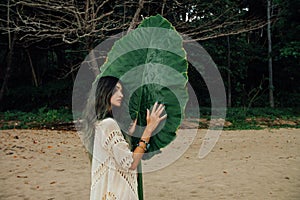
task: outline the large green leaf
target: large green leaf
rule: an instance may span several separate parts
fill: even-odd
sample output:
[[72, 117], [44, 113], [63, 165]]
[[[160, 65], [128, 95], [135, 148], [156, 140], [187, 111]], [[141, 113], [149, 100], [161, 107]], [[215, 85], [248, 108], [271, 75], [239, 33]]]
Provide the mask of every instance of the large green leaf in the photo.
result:
[[146, 124], [146, 109], [151, 107], [157, 101], [165, 105], [165, 110], [168, 115], [167, 119], [157, 128], [157, 130], [150, 139], [150, 145], [149, 153], [145, 155], [150, 158], [162, 148], [169, 144], [176, 137], [176, 132], [183, 118], [184, 111], [188, 98], [186, 86], [187, 80], [187, 66], [186, 54], [183, 48], [181, 37], [170, 23], [160, 15], [156, 15], [145, 19], [138, 28], [132, 31], [115, 42], [114, 46], [108, 54], [107, 60], [101, 68], [101, 73], [98, 78], [102, 76], [113, 76], [119, 78], [129, 94], [125, 100], [125, 105], [128, 105], [127, 110], [131, 119], [138, 118], [138, 127], [131, 144], [136, 144], [140, 137]]

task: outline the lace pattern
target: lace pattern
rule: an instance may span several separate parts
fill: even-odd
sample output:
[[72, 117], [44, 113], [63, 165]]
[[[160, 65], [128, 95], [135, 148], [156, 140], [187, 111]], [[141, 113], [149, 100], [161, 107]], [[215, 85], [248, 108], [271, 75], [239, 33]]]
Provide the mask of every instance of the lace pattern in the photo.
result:
[[124, 171], [120, 170], [118, 170], [118, 172], [127, 183], [130, 187], [133, 193], [137, 193], [137, 186], [136, 184], [132, 184], [134, 183], [136, 178], [135, 174], [131, 173], [124, 173]]
[[95, 135], [91, 178], [92, 182], [91, 187], [91, 200], [100, 199], [127, 199], [138, 200], [137, 183], [137, 174], [136, 170], [130, 170], [130, 167], [133, 161], [132, 153], [129, 148], [129, 146], [124, 137], [116, 121], [110, 118], [101, 121], [100, 123], [95, 124]]
[[102, 200], [117, 200], [117, 198], [115, 194], [111, 192], [107, 192], [107, 193], [103, 195]]
[[107, 173], [108, 169], [109, 169], [108, 167], [109, 159], [106, 159], [106, 161], [102, 163], [100, 163], [98, 167], [92, 172], [92, 183], [91, 188], [92, 190], [95, 186], [105, 173]]
[[122, 142], [126, 142], [120, 130], [113, 130], [107, 137], [104, 143], [104, 148], [109, 149], [111, 149], [112, 145], [115, 144]]
[[127, 171], [130, 168], [133, 161], [132, 154], [132, 152], [130, 151], [128, 143], [126, 142], [120, 130], [114, 130], [109, 133], [104, 142], [103, 147], [109, 151], [113, 156], [117, 164]]

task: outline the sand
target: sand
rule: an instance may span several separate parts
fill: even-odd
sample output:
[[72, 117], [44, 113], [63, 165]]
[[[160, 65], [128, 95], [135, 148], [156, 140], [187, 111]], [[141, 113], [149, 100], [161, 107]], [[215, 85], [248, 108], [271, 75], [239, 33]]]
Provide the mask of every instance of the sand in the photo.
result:
[[[206, 130], [180, 129], [178, 135], [191, 135], [190, 133], [196, 131], [197, 135], [184, 153], [172, 163], [161, 169], [144, 174], [144, 192], [146, 200], [185, 199], [205, 200], [223, 199], [227, 200], [238, 199], [257, 200], [266, 199], [287, 200], [300, 199], [300, 129], [276, 129], [229, 131], [223, 131], [217, 143], [211, 152], [203, 159], [198, 158], [199, 150]], [[51, 200], [64, 199], [80, 200], [89, 199], [90, 167], [86, 152], [76, 132], [70, 131], [32, 130], [0, 130], [0, 136], [1, 172], [0, 199], [6, 200], [31, 199], [44, 199]]]

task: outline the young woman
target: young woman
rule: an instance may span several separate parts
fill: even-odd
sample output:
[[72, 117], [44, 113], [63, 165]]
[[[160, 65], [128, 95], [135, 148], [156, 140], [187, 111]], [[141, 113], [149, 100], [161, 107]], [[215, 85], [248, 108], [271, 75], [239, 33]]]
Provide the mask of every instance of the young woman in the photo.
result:
[[[132, 152], [130, 149], [131, 143], [126, 136], [122, 132], [119, 125], [113, 116], [113, 107], [120, 107], [123, 99], [123, 89], [121, 84], [117, 78], [108, 76], [106, 77], [101, 77], [97, 84], [94, 97], [88, 101], [88, 108], [94, 107], [95, 111], [88, 109], [85, 114], [85, 123], [84, 130], [89, 141], [88, 143], [91, 148], [88, 148], [92, 156], [91, 190], [90, 197], [91, 200], [98, 199], [115, 199], [134, 200], [139, 199], [137, 188], [137, 171], [136, 169], [143, 155], [147, 150], [148, 143], [153, 132], [157, 127], [161, 121], [165, 119], [167, 115], [161, 116], [164, 110], [164, 105], [155, 103], [151, 111], [147, 109], [147, 115], [146, 117], [147, 125], [138, 144], [134, 144], [135, 148]], [[129, 133], [133, 134], [136, 124], [136, 119], [130, 128]]]

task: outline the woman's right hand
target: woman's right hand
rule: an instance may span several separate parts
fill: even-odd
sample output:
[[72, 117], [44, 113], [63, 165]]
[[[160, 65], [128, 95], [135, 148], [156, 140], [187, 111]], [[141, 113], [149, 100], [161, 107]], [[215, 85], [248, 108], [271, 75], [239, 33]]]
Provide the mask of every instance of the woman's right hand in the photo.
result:
[[[161, 116], [164, 110], [164, 106], [163, 104], [159, 104], [156, 102], [153, 107], [151, 113], [148, 108], [147, 110], [147, 114], [146, 118], [147, 122], [147, 125], [145, 129], [141, 138], [144, 141], [140, 141], [138, 146], [135, 149], [133, 155], [133, 160], [134, 160], [130, 168], [130, 169], [135, 170], [137, 167], [143, 155], [147, 149], [146, 142], [148, 143], [152, 134], [157, 127], [161, 121], [167, 118], [167, 114]], [[143, 145], [145, 146], [140, 146]], [[140, 147], [142, 148], [137, 148]]]
[[161, 121], [162, 121], [167, 118], [167, 114], [166, 114], [162, 116], [161, 115], [163, 112], [165, 108], [166, 107], [162, 104], [158, 104], [156, 101], [151, 111], [151, 113], [149, 109], [147, 109], [147, 114], [146, 118], [147, 122], [146, 130], [147, 130], [152, 133], [157, 127]]

